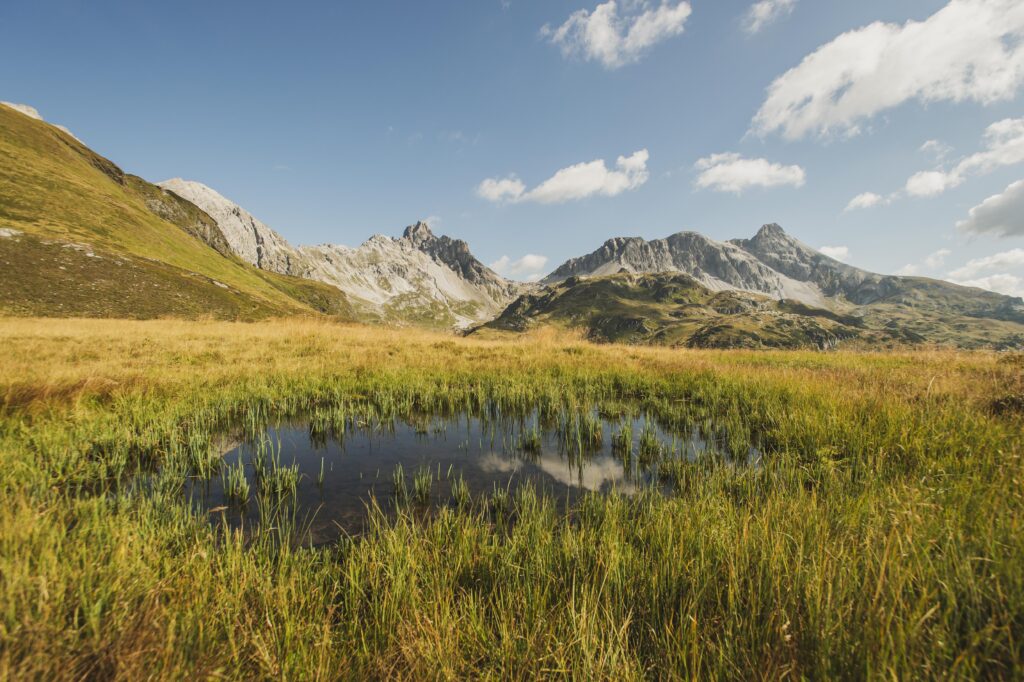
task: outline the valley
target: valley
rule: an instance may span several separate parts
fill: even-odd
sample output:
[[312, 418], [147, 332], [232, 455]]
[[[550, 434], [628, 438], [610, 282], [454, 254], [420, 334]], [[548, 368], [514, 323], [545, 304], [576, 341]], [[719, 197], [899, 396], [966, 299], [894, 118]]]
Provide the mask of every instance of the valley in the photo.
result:
[[462, 333], [517, 332], [547, 324], [579, 330], [593, 341], [690, 347], [806, 348], [926, 346], [1001, 350], [1024, 349], [1024, 300], [927, 278], [877, 275], [837, 261], [796, 240], [776, 224], [765, 225], [751, 238], [719, 242], [695, 232], [680, 232], [664, 239], [616, 238], [587, 255], [568, 260], [534, 285], [504, 278], [476, 258], [465, 241], [435, 234], [425, 222], [415, 222], [397, 238], [377, 234], [356, 248], [333, 244], [297, 247], [239, 205], [199, 182], [173, 179], [155, 185], [121, 170], [62, 129], [0, 104], [0, 145], [9, 162], [0, 171], [0, 261], [3, 265], [0, 312], [19, 315], [154, 318], [166, 315], [254, 320], [291, 315], [325, 315], [343, 321], [452, 330]]
[[[872, 273], [829, 257], [769, 222], [749, 237], [721, 241], [687, 230], [660, 239], [617, 237], [529, 282], [507, 278], [475, 257], [468, 243], [415, 220], [397, 235], [374, 234], [359, 245], [297, 245], [210, 186], [180, 178], [157, 183], [133, 176], [27, 106], [0, 105], [0, 679], [680, 679], [1015, 678], [1024, 674], [1020, 626], [1024, 619], [1024, 299], [935, 279]], [[635, 181], [644, 152], [618, 161]]]

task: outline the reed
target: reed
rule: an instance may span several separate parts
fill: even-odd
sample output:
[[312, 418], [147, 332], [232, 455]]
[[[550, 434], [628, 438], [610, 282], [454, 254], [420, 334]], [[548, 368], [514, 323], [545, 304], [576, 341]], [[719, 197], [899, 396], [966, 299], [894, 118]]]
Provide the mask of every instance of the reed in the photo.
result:
[[226, 499], [231, 503], [243, 506], [248, 502], [250, 494], [250, 486], [243, 463], [240, 459], [234, 466], [228, 466], [223, 469], [223, 488]]
[[[0, 320], [0, 678], [11, 679], [769, 679], [1019, 679], [1024, 676], [1024, 432], [1022, 360], [1011, 354], [928, 351], [887, 353], [699, 351], [593, 345], [547, 332], [518, 341], [480, 340], [297, 320], [256, 325], [181, 321]], [[663, 457], [658, 467], [672, 494], [588, 495], [566, 510], [540, 490], [494, 488], [482, 503], [455, 505], [427, 515], [370, 504], [364, 533], [325, 547], [311, 547], [287, 495], [278, 495], [279, 444], [253, 442], [271, 426], [321, 410], [331, 435], [342, 429], [387, 429], [411, 414], [537, 415], [540, 424], [570, 427], [595, 406], [605, 414], [646, 414], [673, 432], [725, 433], [719, 451], [758, 447], [760, 464], [740, 467], [728, 457]], [[253, 488], [261, 523], [235, 531], [188, 504], [185, 479], [222, 472], [218, 434], [242, 435], [252, 446]], [[558, 432], [578, 448], [589, 432], [585, 426]]]
[[429, 466], [421, 466], [414, 475], [413, 482], [413, 497], [417, 504], [424, 506], [430, 504], [433, 482], [433, 473]]

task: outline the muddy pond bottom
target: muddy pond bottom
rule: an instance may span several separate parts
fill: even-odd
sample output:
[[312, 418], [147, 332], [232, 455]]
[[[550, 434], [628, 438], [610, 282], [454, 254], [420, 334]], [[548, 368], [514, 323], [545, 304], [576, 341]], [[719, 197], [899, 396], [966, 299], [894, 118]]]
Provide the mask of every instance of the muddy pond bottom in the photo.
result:
[[738, 463], [754, 463], [760, 456], [755, 447], [737, 457], [728, 454], [723, 439], [703, 434], [697, 427], [683, 433], [673, 433], [646, 416], [610, 420], [592, 416], [584, 427], [579, 424], [542, 426], [536, 418], [496, 421], [464, 416], [368, 424], [353, 419], [340, 434], [315, 433], [307, 423], [291, 423], [268, 429], [262, 439], [227, 444], [220, 473], [208, 480], [190, 479], [185, 492], [196, 507], [210, 511], [213, 522], [251, 529], [265, 519], [268, 506], [286, 510], [310, 543], [323, 545], [345, 534], [359, 534], [366, 529], [368, 504], [373, 500], [385, 511], [393, 514], [401, 505], [427, 513], [439, 508], [506, 500], [510, 507], [518, 489], [525, 484], [569, 510], [588, 492], [632, 495], [647, 488], [669, 493], [671, 486], [658, 471], [666, 462], [725, 456]]

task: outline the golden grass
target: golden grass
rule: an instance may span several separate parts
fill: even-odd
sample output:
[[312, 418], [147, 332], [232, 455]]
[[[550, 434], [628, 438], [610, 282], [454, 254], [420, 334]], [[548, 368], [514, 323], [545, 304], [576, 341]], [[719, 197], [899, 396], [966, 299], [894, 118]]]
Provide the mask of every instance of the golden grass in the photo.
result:
[[[549, 330], [508, 342], [291, 319], [262, 323], [2, 319], [0, 331], [0, 678], [458, 679], [827, 678], [1020, 678], [1024, 673], [1024, 475], [1021, 413], [992, 407], [1024, 392], [1021, 356], [927, 351], [902, 353], [689, 351], [594, 345]], [[241, 422], [256, 430], [274, 416], [342, 406], [398, 417], [415, 410], [611, 404], [635, 401], [661, 415], [720, 419], [739, 439], [758, 434], [767, 449], [760, 469], [678, 464], [675, 493], [667, 497], [587, 497], [570, 525], [551, 503], [527, 490], [508, 501], [518, 521], [507, 528], [476, 506], [447, 510], [426, 522], [373, 514], [370, 533], [329, 548], [302, 549], [284, 519], [246, 536], [218, 531], [184, 502], [181, 486], [190, 460], [222, 425]]]

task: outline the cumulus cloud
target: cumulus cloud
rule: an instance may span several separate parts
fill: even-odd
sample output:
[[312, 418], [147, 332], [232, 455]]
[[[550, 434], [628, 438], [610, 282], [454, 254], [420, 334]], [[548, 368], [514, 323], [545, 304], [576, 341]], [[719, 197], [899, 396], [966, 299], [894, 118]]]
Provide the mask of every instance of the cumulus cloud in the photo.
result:
[[750, 7], [744, 17], [744, 28], [748, 33], [755, 34], [784, 15], [791, 13], [795, 7], [797, 0], [759, 0]]
[[822, 246], [819, 250], [821, 253], [836, 260], [845, 262], [849, 255], [849, 248], [846, 246]]
[[936, 196], [960, 184], [961, 179], [941, 171], [925, 171], [917, 173], [907, 180], [905, 190], [909, 196], [926, 197]]
[[[1024, 118], [1005, 119], [992, 124], [985, 130], [983, 138], [984, 149], [963, 159], [949, 170], [922, 171], [908, 179], [905, 189], [909, 195], [920, 197], [934, 196], [963, 183], [967, 177], [988, 173], [998, 168], [1024, 162]], [[1024, 57], [1022, 57], [1022, 71], [1024, 71]]]
[[971, 208], [966, 219], [957, 223], [957, 227], [964, 232], [975, 234], [990, 234], [1003, 237], [1024, 236], [1024, 179], [1011, 184], [1002, 193], [991, 196], [975, 207]]
[[903, 276], [914, 276], [920, 274], [923, 269], [927, 271], [934, 272], [943, 266], [946, 260], [952, 253], [949, 249], [944, 248], [936, 251], [930, 254], [923, 259], [921, 263], [916, 263], [908, 264], [897, 270], [895, 274]]
[[936, 270], [940, 268], [944, 265], [946, 260], [953, 252], [949, 249], [943, 248], [927, 256], [924, 260], [924, 266], [931, 270]]
[[952, 152], [952, 148], [948, 145], [938, 140], [931, 139], [923, 143], [919, 149], [920, 152], [931, 154], [938, 160], [943, 160]]
[[987, 271], [1024, 267], [1024, 249], [1016, 248], [1011, 250], [995, 254], [991, 256], [969, 260], [967, 264], [949, 273], [950, 277], [959, 280], [974, 278], [981, 273]]
[[857, 134], [862, 123], [880, 112], [913, 100], [925, 103], [944, 101], [973, 101], [986, 104], [1013, 99], [1024, 79], [1024, 4], [1018, 0], [953, 0], [925, 21], [909, 21], [902, 25], [879, 22], [842, 34], [804, 58], [802, 62], [775, 80], [770, 86], [765, 100], [752, 122], [753, 130], [761, 135], [777, 131], [790, 140], [810, 135]]
[[590, 11], [583, 9], [574, 13], [557, 29], [546, 24], [541, 30], [541, 35], [560, 48], [564, 56], [599, 62], [606, 68], [614, 69], [638, 60], [655, 44], [683, 33], [686, 22], [692, 12], [691, 3], [662, 0], [656, 7], [646, 0], [625, 0], [622, 4], [622, 15], [617, 0], [609, 0]]
[[975, 287], [1015, 297], [1024, 297], [1024, 279], [1015, 275], [1005, 273], [968, 280], [960, 280], [950, 279], [949, 281], [964, 286]]
[[649, 179], [647, 164], [650, 155], [645, 148], [627, 157], [619, 156], [613, 169], [609, 169], [604, 160], [597, 160], [573, 165], [559, 170], [550, 178], [528, 192], [524, 183], [513, 176], [503, 179], [486, 179], [477, 188], [478, 196], [493, 202], [533, 202], [545, 204], [562, 203], [594, 196], [614, 196], [641, 186]]
[[519, 199], [525, 191], [526, 187], [522, 182], [513, 176], [502, 179], [494, 179], [488, 178], [481, 182], [477, 189], [478, 196], [492, 202], [513, 201]]
[[698, 188], [726, 192], [741, 193], [745, 190], [754, 187], [768, 188], [782, 186], [802, 187], [806, 181], [805, 171], [799, 165], [785, 165], [774, 163], [762, 158], [754, 159], [747, 159], [736, 153], [721, 153], [702, 158], [695, 164], [695, 168], [701, 171], [695, 183]]
[[871, 192], [865, 192], [854, 197], [846, 206], [845, 210], [846, 212], [871, 208], [889, 202], [886, 198]]
[[899, 276], [915, 276], [919, 274], [920, 270], [920, 266], [916, 264], [907, 264], [896, 270], [895, 274]]
[[520, 279], [527, 281], [535, 281], [541, 278], [548, 259], [545, 255], [527, 254], [520, 258], [515, 260], [506, 255], [501, 256], [498, 260], [490, 264], [491, 269], [506, 277]]

